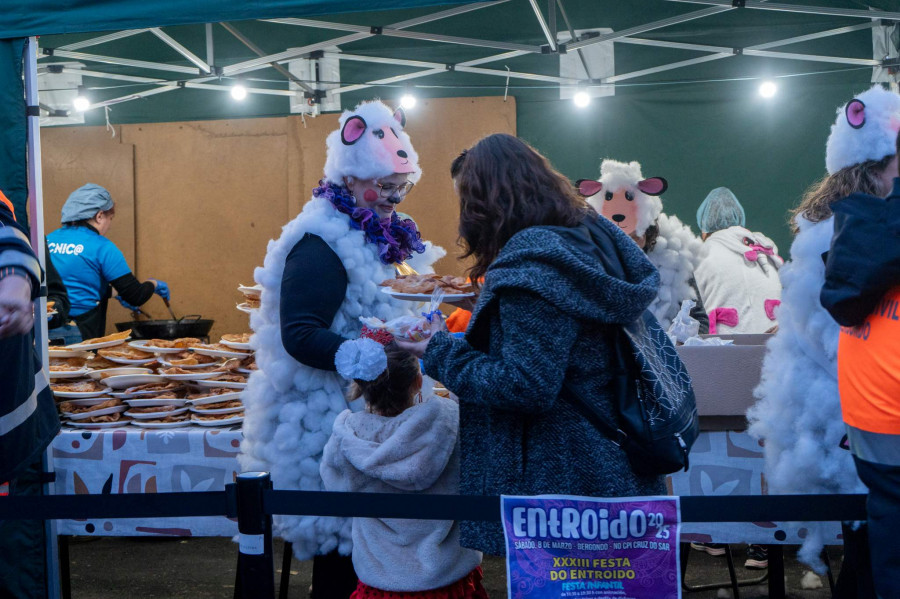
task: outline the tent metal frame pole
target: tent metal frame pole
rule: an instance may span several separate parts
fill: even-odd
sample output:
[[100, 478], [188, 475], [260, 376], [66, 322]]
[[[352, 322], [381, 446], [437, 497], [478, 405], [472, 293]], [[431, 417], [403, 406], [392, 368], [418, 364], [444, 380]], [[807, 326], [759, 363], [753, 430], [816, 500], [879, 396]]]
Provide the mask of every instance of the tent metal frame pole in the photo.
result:
[[539, 25], [541, 28], [552, 52], [557, 52], [557, 41], [555, 38], [555, 34], [551, 32], [550, 28], [540, 8], [537, 3], [537, 0], [529, 0], [529, 1]]
[[128, 95], [110, 99], [91, 104], [87, 111], [114, 105], [129, 101], [143, 98], [158, 94], [175, 90], [181, 87], [176, 84], [171, 84], [157, 87]]
[[206, 63], [212, 67], [215, 67], [215, 48], [213, 30], [213, 23], [206, 23], [204, 27], [205, 31], [206, 55]]
[[614, 40], [690, 21], [707, 17], [729, 11], [734, 9], [729, 2], [727, 7], [713, 7], [676, 16], [652, 22], [611, 33], [570, 43], [564, 45], [566, 51], [571, 51], [591, 45]]
[[137, 29], [133, 30], [126, 30], [120, 31], [99, 37], [85, 40], [59, 47], [60, 50], [73, 51], [129, 37], [148, 31], [148, 29]]
[[[38, 258], [42, 269], [46, 272], [46, 262], [43, 200], [40, 129], [40, 115], [29, 115], [26, 120], [27, 132], [27, 157], [28, 197], [30, 238], [33, 250]], [[47, 586], [48, 596], [56, 599], [60, 597], [60, 576], [56, 520], [48, 520], [44, 522], [45, 538], [45, 556], [47, 571]], [[24, 80], [26, 106], [39, 106], [39, 97], [37, 75], [37, 37], [31, 37], [26, 40]], [[48, 325], [45, 315], [47, 299], [42, 293], [35, 302], [34, 339], [40, 349], [42, 370], [45, 380], [49, 380]], [[45, 472], [53, 472], [53, 463], [49, 446], [42, 455], [42, 467]], [[43, 492], [48, 495], [54, 494], [54, 483], [48, 482], [43, 485]]]
[[[574, 28], [571, 23], [565, 10], [561, 0], [555, 0], [556, 7], [558, 7], [567, 29], [568, 30], [572, 41], [575, 41], [577, 37]], [[576, 50], [584, 68], [586, 74], [589, 79], [593, 79], [585, 55], [581, 48], [577, 48]]]
[[[233, 25], [229, 23], [221, 22], [220, 25], [239, 41], [258, 56], [264, 56], [265, 52], [256, 45]], [[272, 62], [270, 66], [287, 78], [302, 88], [306, 92], [313, 93], [316, 91], [309, 84], [301, 80], [288, 70], [276, 62]]]
[[[833, 36], [873, 27], [876, 23], [867, 23], [859, 25], [837, 28], [806, 35], [787, 38], [748, 47], [740, 50], [745, 55], [794, 60], [803, 60], [865, 66], [877, 66], [881, 64], [879, 60], [835, 57], [779, 52], [770, 52], [764, 49]], [[606, 78], [602, 82], [613, 82], [666, 71], [736, 55], [738, 49], [720, 46], [711, 46], [635, 38], [616, 39], [617, 43], [627, 43], [668, 48], [702, 51], [713, 53], [705, 57], [678, 62]]]
[[222, 69], [223, 76], [230, 77], [245, 72], [268, 67], [271, 62], [277, 62], [289, 60], [300, 57], [313, 52], [367, 38], [373, 35], [370, 33], [356, 33], [331, 39], [275, 54], [264, 56], [227, 66]]
[[208, 74], [213, 71], [209, 64], [193, 53], [180, 43], [157, 27], [148, 30], [158, 38], [200, 69], [204, 73]]
[[62, 71], [75, 74], [79, 74], [84, 76], [105, 79], [133, 82], [137, 83], [158, 84], [167, 83], [167, 80], [162, 79], [110, 73], [63, 66]]
[[39, 57], [38, 60], [52, 57], [59, 57], [94, 62], [154, 70], [182, 73], [194, 75], [197, 74], [197, 69], [192, 67], [122, 58], [97, 55], [56, 49]]
[[[750, 9], [807, 14], [814, 14], [841, 17], [848, 17], [870, 19], [879, 19], [895, 21], [900, 21], [900, 12], [882, 11], [872, 11], [860, 9], [850, 9], [800, 5], [766, 2], [758, 0], [745, 0], [743, 8]], [[666, 0], [672, 2], [732, 7], [732, 0]]]

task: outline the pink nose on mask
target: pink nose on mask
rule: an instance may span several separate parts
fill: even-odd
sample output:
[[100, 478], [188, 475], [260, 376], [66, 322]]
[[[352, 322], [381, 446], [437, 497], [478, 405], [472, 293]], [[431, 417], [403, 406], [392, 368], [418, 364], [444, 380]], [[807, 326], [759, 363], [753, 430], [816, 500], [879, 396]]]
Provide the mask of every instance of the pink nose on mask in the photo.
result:
[[400, 139], [396, 136], [392, 130], [387, 129], [383, 138], [377, 141], [390, 158], [394, 173], [411, 173], [415, 172], [414, 166], [409, 156]]

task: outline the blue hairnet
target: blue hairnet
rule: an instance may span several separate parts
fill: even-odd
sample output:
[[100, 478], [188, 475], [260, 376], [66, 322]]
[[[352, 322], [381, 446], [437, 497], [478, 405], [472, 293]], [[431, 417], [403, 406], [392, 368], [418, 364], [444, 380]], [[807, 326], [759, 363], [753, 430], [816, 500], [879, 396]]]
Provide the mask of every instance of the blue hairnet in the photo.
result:
[[745, 226], [745, 214], [742, 206], [734, 194], [727, 187], [719, 187], [710, 192], [697, 210], [697, 223], [702, 233], [711, 233], [734, 226]]
[[65, 223], [91, 219], [100, 211], [110, 210], [113, 206], [113, 201], [108, 191], [99, 185], [89, 183], [72, 192], [66, 201], [62, 209], [61, 222]]

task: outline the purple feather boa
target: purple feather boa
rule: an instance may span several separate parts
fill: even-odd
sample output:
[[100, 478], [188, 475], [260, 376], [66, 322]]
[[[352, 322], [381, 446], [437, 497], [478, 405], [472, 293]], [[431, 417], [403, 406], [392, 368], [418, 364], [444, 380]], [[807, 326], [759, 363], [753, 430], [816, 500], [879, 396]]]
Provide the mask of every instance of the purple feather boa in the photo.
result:
[[339, 212], [348, 215], [352, 229], [364, 231], [367, 242], [377, 244], [380, 261], [387, 265], [402, 263], [414, 253], [423, 253], [426, 249], [421, 240], [421, 236], [414, 222], [410, 219], [401, 219], [395, 212], [390, 218], [380, 219], [372, 209], [357, 206], [354, 198], [346, 187], [320, 181], [320, 186], [312, 190], [314, 197], [327, 199]]

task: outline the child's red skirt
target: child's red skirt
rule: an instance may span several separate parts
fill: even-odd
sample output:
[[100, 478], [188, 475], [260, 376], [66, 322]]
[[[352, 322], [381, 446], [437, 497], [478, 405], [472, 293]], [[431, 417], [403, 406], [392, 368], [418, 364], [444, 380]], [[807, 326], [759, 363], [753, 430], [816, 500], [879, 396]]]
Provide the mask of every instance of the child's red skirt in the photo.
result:
[[483, 574], [482, 569], [479, 565], [465, 577], [449, 585], [440, 588], [415, 592], [385, 591], [367, 585], [360, 580], [355, 591], [349, 599], [490, 599], [482, 584]]

